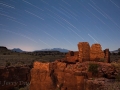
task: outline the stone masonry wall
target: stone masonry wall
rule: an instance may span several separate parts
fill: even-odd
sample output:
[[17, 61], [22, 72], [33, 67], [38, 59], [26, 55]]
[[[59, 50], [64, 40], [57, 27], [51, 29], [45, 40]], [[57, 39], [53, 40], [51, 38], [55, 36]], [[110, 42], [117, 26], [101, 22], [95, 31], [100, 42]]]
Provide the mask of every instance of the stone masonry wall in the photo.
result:
[[[54, 61], [56, 62], [47, 63], [35, 62], [35, 63], [31, 71], [31, 77], [30, 86], [30, 90], [96, 90], [101, 86], [100, 81], [101, 80], [96, 81], [94, 80], [95, 82], [92, 86], [95, 86], [93, 87], [95, 88], [91, 87], [91, 84], [91, 82], [86, 82], [91, 78], [96, 77], [90, 72], [88, 72], [88, 70], [90, 63], [90, 61], [83, 62], [81, 63], [77, 62], [76, 64], [70, 64], [58, 61]], [[107, 77], [105, 78], [112, 78], [116, 76], [117, 70], [113, 68], [115, 67], [109, 63], [97, 62], [91, 62], [92, 63], [97, 64], [99, 66], [98, 68], [97, 78], [101, 78], [105, 76], [106, 75]], [[0, 90], [4, 90], [5, 89], [0, 89]], [[104, 89], [100, 89], [98, 90], [102, 90]], [[104, 84], [105, 83], [101, 84], [104, 85]]]
[[80, 42], [78, 43], [79, 57], [79, 61], [81, 62], [85, 61], [89, 61], [90, 59], [90, 46], [88, 42]]
[[78, 45], [78, 51], [73, 52], [75, 51], [69, 51], [66, 56], [66, 61], [68, 62], [72, 62], [76, 63], [76, 61], [82, 62], [87, 61], [100, 61], [100, 59], [103, 60], [105, 59], [105, 62], [109, 63], [110, 61], [109, 49], [105, 49], [103, 52], [101, 45], [97, 43], [96, 44], [92, 44], [91, 48], [88, 42], [79, 42]]
[[105, 49], [104, 51], [105, 55], [105, 62], [110, 63], [110, 54], [109, 49]]
[[98, 61], [99, 59], [104, 58], [105, 55], [104, 52], [103, 52], [100, 44], [93, 44], [90, 49], [90, 60]]

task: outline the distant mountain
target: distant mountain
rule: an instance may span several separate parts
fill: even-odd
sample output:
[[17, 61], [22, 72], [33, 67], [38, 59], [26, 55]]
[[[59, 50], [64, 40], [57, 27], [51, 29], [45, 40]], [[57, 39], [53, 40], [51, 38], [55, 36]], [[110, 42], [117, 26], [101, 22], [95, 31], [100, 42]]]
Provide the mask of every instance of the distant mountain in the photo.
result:
[[13, 50], [12, 48], [12, 51], [19, 52], [26, 52], [18, 48], [14, 48]]
[[[51, 49], [47, 49], [35, 50], [38, 51], [56, 51], [65, 52], [69, 52], [69, 50], [60, 48], [53, 48]], [[35, 52], [35, 51], [34, 50], [34, 52]]]
[[120, 52], [120, 48], [117, 50], [111, 51], [111, 53], [116, 53]]

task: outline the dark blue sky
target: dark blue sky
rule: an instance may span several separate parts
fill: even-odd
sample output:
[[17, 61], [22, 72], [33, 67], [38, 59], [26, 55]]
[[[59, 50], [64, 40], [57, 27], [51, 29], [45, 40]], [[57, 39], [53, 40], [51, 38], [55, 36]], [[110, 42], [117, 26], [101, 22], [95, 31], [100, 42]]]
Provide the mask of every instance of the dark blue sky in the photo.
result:
[[77, 46], [78, 42], [82, 42], [83, 41], [91, 43], [89, 44], [91, 45], [95, 43], [99, 43], [102, 45], [102, 49], [108, 48], [111, 50], [115, 50], [119, 48], [120, 48], [120, 0], [0, 0], [0, 46], [5, 46], [9, 48], [9, 49], [16, 48], [20, 48], [27, 51], [38, 50], [46, 48], [63, 48], [71, 50], [78, 50]]

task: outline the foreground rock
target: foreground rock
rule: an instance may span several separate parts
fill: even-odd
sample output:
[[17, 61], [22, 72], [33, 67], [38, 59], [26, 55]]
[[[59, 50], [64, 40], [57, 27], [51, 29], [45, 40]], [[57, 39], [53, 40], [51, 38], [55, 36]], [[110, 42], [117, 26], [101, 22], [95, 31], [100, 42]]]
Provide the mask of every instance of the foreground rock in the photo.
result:
[[0, 67], [0, 90], [14, 90], [14, 87], [22, 87], [27, 85], [28, 83], [29, 85], [30, 79], [30, 68], [28, 67]]
[[[108, 63], [99, 62], [87, 62], [72, 64], [64, 63], [66, 62], [54, 61], [56, 62], [48, 63], [34, 62], [34, 65], [31, 71], [31, 77], [30, 90], [57, 90], [55, 89], [64, 90], [97, 90], [98, 87], [99, 88], [103, 88], [105, 81], [104, 79], [96, 79], [93, 83], [93, 79], [98, 78], [103, 78], [114, 79], [116, 75], [117, 72], [116, 71], [112, 65]], [[100, 67], [97, 68], [98, 72], [95, 74], [92, 73], [88, 71], [89, 67], [89, 65], [92, 63], [92, 64], [96, 64]], [[90, 88], [92, 85], [93, 89]], [[98, 89], [99, 90], [101, 89]]]

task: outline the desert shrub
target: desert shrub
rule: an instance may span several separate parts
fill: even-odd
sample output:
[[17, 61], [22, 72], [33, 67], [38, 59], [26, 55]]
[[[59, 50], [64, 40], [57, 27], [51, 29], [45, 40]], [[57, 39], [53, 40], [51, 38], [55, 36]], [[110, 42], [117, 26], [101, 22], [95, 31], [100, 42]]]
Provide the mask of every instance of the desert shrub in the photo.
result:
[[98, 66], [99, 68], [98, 64], [92, 63], [90, 63], [89, 66], [88, 71], [91, 72], [93, 73], [91, 74], [97, 74], [98, 72]]
[[83, 66], [79, 65], [78, 68], [81, 68]]
[[99, 61], [100, 62], [105, 62], [105, 59], [104, 58], [100, 58]]
[[17, 61], [16, 66], [22, 66], [24, 64], [22, 62], [18, 62]]
[[120, 55], [120, 51], [119, 50], [118, 55]]
[[3, 55], [6, 55], [6, 53], [3, 53]]
[[28, 83], [25, 87], [18, 89], [21, 90], [29, 90], [29, 85]]
[[21, 64], [25, 64], [25, 62], [24, 61], [20, 61]]
[[6, 61], [6, 67], [10, 66], [12, 64], [10, 62]]
[[120, 71], [116, 77], [115, 77], [117, 81], [120, 81]]
[[116, 55], [116, 53], [111, 53], [114, 55]]
[[14, 87], [14, 90], [19, 90], [19, 87]]
[[69, 69], [73, 68], [69, 65], [66, 67]]
[[18, 89], [21, 90], [26, 90], [28, 89], [22, 88]]

